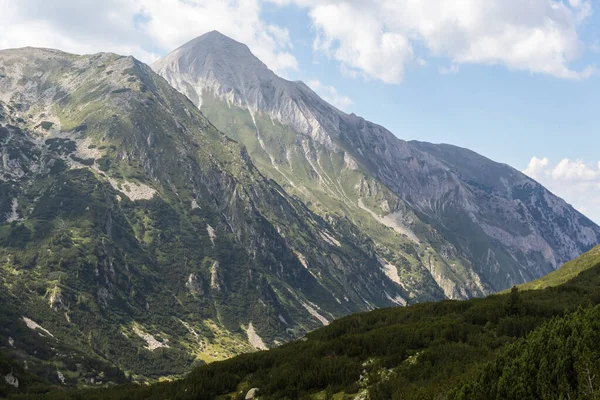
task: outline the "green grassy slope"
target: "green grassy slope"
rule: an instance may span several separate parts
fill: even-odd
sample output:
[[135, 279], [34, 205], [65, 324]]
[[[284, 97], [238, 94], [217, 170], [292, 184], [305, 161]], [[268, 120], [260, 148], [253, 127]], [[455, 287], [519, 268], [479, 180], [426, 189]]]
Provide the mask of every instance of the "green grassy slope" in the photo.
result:
[[534, 290], [557, 286], [567, 282], [577, 276], [582, 272], [600, 265], [600, 246], [598, 246], [579, 257], [565, 264], [557, 270], [539, 279], [519, 286], [519, 290]]
[[[600, 302], [600, 262], [565, 283], [539, 290], [519, 291], [479, 299], [420, 304], [404, 308], [384, 309], [345, 317], [307, 335], [306, 339], [294, 342], [269, 351], [239, 356], [229, 360], [197, 368], [183, 380], [146, 387], [130, 386], [101, 391], [55, 392], [43, 398], [57, 398], [176, 399], [241, 399], [249, 388], [256, 387], [260, 389], [262, 399], [297, 399], [354, 398], [358, 393], [369, 394], [371, 399], [492, 398], [534, 398], [545, 390], [546, 398], [555, 398], [551, 394], [583, 398], [585, 365], [595, 361], [598, 355], [597, 346], [586, 353], [584, 348], [595, 339], [592, 333], [578, 329], [597, 315]], [[556, 372], [548, 371], [548, 377], [532, 374], [531, 370], [554, 360], [564, 360]], [[528, 391], [506, 391], [507, 384], [500, 379], [510, 379], [509, 383], [522, 375], [521, 388], [535, 387]], [[563, 367], [577, 376], [566, 383], [560, 383], [556, 377]], [[573, 347], [581, 350], [567, 361], [559, 354], [553, 354], [554, 348], [564, 352]], [[540, 341], [547, 333], [556, 340], [556, 346], [542, 345]], [[582, 259], [600, 261], [600, 254], [595, 249]], [[591, 360], [582, 358], [589, 353]], [[587, 310], [575, 312], [583, 306]], [[469, 397], [474, 392], [479, 397]]]

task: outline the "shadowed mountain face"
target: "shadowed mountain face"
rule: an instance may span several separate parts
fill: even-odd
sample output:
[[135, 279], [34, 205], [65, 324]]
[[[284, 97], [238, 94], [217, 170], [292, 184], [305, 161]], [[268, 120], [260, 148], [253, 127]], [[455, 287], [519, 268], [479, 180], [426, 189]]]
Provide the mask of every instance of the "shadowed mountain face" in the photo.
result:
[[382, 127], [354, 115], [348, 115], [328, 104], [301, 82], [291, 82], [278, 77], [253, 55], [246, 46], [216, 32], [211, 32], [191, 41], [155, 63], [152, 68], [194, 102], [215, 126], [247, 147], [250, 155], [261, 172], [301, 199], [317, 214], [347, 218], [375, 243], [375, 250], [384, 268], [416, 301], [434, 297], [463, 298], [497, 291], [544, 275], [600, 242], [600, 228], [536, 182], [509, 166], [496, 163], [468, 150], [452, 146], [402, 141]]
[[76, 56], [52, 50], [28, 49], [0, 51], [0, 237], [1, 299], [11, 306], [0, 309], [0, 345], [19, 355], [38, 374], [60, 383], [58, 372], [70, 383], [125, 380], [119, 373], [101, 378], [108, 365], [120, 368], [139, 380], [188, 372], [194, 360], [212, 361], [257, 348], [273, 347], [349, 313], [405, 303], [409, 292], [388, 276], [377, 256], [375, 243], [347, 219], [335, 214], [324, 218], [311, 212], [301, 201], [288, 195], [277, 183], [264, 177], [252, 162], [245, 148], [219, 132], [186, 97], [180, 94], [150, 68], [132, 58], [108, 54]]

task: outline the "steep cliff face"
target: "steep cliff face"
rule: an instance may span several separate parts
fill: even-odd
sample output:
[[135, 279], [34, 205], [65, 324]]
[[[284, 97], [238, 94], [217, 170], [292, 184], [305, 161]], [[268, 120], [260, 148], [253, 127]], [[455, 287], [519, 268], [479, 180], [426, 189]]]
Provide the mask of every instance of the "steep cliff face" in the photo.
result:
[[301, 82], [290, 82], [278, 77], [250, 53], [247, 47], [216, 32], [210, 32], [184, 45], [153, 65], [153, 69], [164, 77], [177, 89], [188, 96], [219, 129], [247, 146], [249, 153], [261, 171], [304, 200], [317, 214], [345, 216], [352, 220], [365, 235], [373, 239], [382, 264], [416, 300], [441, 294], [446, 297], [461, 298], [499, 290], [539, 277], [592, 247], [600, 241], [600, 228], [540, 185], [512, 168], [494, 162], [467, 150], [450, 146], [402, 141], [384, 128], [354, 115], [348, 115], [328, 104]]
[[[107, 364], [117, 367], [140, 379], [185, 373], [196, 359], [209, 361], [282, 343], [348, 313], [405, 303], [410, 293], [390, 277], [377, 256], [376, 245], [348, 219], [335, 215], [324, 218], [313, 213], [299, 200], [290, 196], [275, 182], [264, 177], [254, 165], [245, 148], [219, 132], [191, 102], [145, 65], [132, 58], [108, 54], [76, 56], [52, 50], [27, 48], [0, 52], [0, 262], [2, 291], [11, 307], [0, 310], [0, 316], [6, 323], [0, 333], [0, 343], [39, 367], [47, 377], [61, 384], [57, 370], [69, 383], [126, 379], [118, 374], [102, 379]], [[95, 361], [82, 364], [77, 357]]]
[[[514, 271], [505, 276], [499, 266], [486, 264], [488, 252], [477, 243], [465, 247], [466, 251], [470, 251], [480, 264], [490, 268], [486, 273], [511, 286], [522, 281], [517, 278], [517, 274], [526, 282], [544, 275], [554, 270], [563, 263], [576, 257], [596, 244], [600, 237], [598, 226], [561, 199], [551, 193], [538, 183], [507, 165], [495, 163], [469, 150], [447, 145], [433, 145], [426, 143], [410, 142], [411, 145], [434, 157], [453, 174], [458, 177], [464, 190], [460, 195], [453, 198], [453, 207], [473, 211], [463, 214], [469, 217], [469, 223], [481, 236], [485, 235], [490, 247], [497, 243], [500, 251], [505, 252], [516, 264]], [[436, 215], [435, 209], [423, 207], [426, 213], [444, 223], [445, 212]], [[470, 237], [464, 234], [465, 240]]]

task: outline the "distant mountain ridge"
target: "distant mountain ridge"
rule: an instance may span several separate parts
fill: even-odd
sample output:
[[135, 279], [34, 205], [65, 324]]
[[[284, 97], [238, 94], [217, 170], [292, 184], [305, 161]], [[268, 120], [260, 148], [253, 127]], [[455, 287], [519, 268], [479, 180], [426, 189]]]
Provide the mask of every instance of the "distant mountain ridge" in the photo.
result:
[[[328, 104], [301, 82], [291, 82], [278, 77], [253, 55], [246, 46], [214, 31], [190, 41], [151, 66], [177, 89], [188, 96], [219, 129], [248, 147], [250, 155], [261, 171], [310, 204], [321, 215], [334, 214], [354, 217], [354, 222], [379, 245], [380, 256], [397, 270], [402, 282], [413, 288], [418, 287], [415, 298], [436, 295], [422, 288], [431, 277], [447, 298], [461, 298], [493, 292], [540, 277], [592, 247], [600, 241], [600, 228], [594, 223], [530, 178], [506, 165], [496, 163], [467, 150], [452, 146], [402, 141], [384, 128], [354, 115], [348, 115]], [[382, 224], [413, 240], [398, 246], [398, 239], [379, 232]], [[413, 226], [417, 222], [426, 226], [422, 232]], [[420, 256], [410, 259], [413, 251]]]

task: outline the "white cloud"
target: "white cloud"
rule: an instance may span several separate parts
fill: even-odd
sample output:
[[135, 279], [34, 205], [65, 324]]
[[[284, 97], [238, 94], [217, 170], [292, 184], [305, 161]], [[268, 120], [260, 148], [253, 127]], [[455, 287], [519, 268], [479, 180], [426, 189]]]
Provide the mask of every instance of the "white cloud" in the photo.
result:
[[541, 158], [533, 157], [523, 173], [538, 181], [559, 196], [563, 198], [581, 212], [596, 222], [600, 224], [600, 162], [594, 163], [587, 163], [582, 160], [575, 160], [563, 159], [553, 166], [547, 158]]
[[287, 29], [265, 23], [260, 18], [261, 0], [90, 0], [84, 1], [62, 0], [0, 0], [0, 27], [0, 48], [30, 46], [55, 48], [76, 53], [91, 53], [103, 51], [110, 51], [122, 54], [131, 54], [146, 62], [150, 62], [199, 35], [212, 30], [217, 30], [248, 45], [254, 53], [271, 68], [280, 73], [297, 68], [297, 60], [291, 52], [292, 46]]
[[591, 181], [597, 179], [600, 181], [600, 169], [596, 168], [595, 166], [586, 164], [583, 160], [570, 161], [569, 159], [562, 159], [555, 167], [552, 171], [552, 179], [559, 181]]
[[591, 0], [430, 0], [426, 1], [404, 0], [271, 0], [280, 4], [295, 4], [308, 8], [317, 34], [314, 47], [341, 63], [346, 70], [355, 69], [370, 77], [393, 83], [400, 82], [403, 78], [405, 66], [414, 62], [422, 55], [414, 49], [422, 49], [429, 56], [448, 60], [457, 65], [467, 63], [492, 64], [502, 64], [511, 69], [540, 73], [567, 79], [580, 79], [588, 77], [596, 71], [590, 65], [582, 70], [571, 69], [570, 64], [580, 57], [585, 48], [578, 35], [578, 28], [592, 13]]
[[549, 159], [545, 158], [541, 159], [534, 156], [530, 161], [527, 167], [523, 172], [527, 175], [535, 179], [539, 178], [546, 169], [549, 164]]
[[346, 69], [362, 71], [368, 76], [374, 76], [386, 82], [397, 83], [402, 80], [406, 63], [413, 60], [413, 50], [409, 41], [404, 35], [394, 32], [388, 32], [382, 29], [382, 22], [377, 15], [363, 10], [362, 3], [341, 3], [334, 4], [322, 4], [315, 7], [310, 11], [310, 15], [317, 29], [317, 37], [314, 43], [314, 48], [327, 54], [341, 63]]
[[316, 80], [312, 80], [308, 82], [308, 86], [318, 94], [326, 101], [341, 110], [346, 111], [350, 108], [353, 102], [349, 97], [339, 94], [336, 88], [332, 86], [323, 85], [320, 81]]
[[592, 0], [363, 0], [82, 0], [0, 0], [0, 48], [31, 45], [57, 48], [76, 53], [107, 51], [133, 55], [148, 63], [200, 34], [215, 29], [245, 44], [271, 68], [280, 73], [296, 69], [298, 65], [287, 28], [266, 23], [260, 16], [265, 2], [300, 5], [307, 11], [315, 29], [314, 49], [338, 61], [344, 75], [374, 78], [391, 83], [402, 82], [408, 65], [424, 66], [434, 61], [451, 66], [439, 68], [441, 72], [452, 72], [464, 63], [501, 64], [511, 69], [540, 73], [562, 78], [579, 79], [590, 76], [595, 70], [591, 65], [577, 71], [570, 66], [586, 49], [593, 50], [595, 45], [582, 43], [577, 30], [592, 13]]
[[152, 60], [158, 56], [149, 48], [143, 48], [144, 41], [133, 22], [133, 17], [136, 13], [136, 8], [132, 1], [111, 0], [94, 2], [74, 2], [66, 0], [47, 1], [41, 0], [24, 0], [18, 1], [0, 0], [0, 24], [3, 28], [0, 32], [0, 48], [8, 48], [30, 46], [55, 48], [76, 53], [92, 53], [102, 51], [109, 51], [125, 54], [132, 54], [141, 59]]

